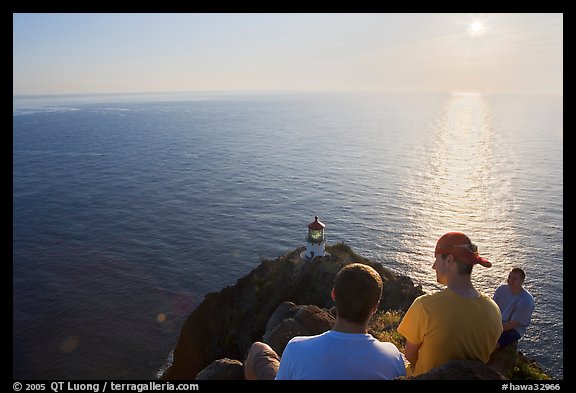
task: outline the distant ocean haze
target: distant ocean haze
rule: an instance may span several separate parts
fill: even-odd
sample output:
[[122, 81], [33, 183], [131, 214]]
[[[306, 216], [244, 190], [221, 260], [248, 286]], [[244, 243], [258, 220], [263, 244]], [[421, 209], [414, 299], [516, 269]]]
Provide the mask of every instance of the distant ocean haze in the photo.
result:
[[261, 257], [272, 259], [304, 244], [308, 224], [318, 215], [325, 224], [328, 244], [344, 241], [357, 252], [411, 278], [429, 292], [439, 290], [432, 267], [434, 243], [443, 233], [456, 230], [467, 233], [493, 268], [474, 267], [473, 284], [490, 296], [515, 265], [527, 271], [526, 287], [537, 300], [532, 322], [518, 349], [539, 362], [554, 378], [563, 378], [563, 96], [406, 93], [342, 93], [304, 94], [194, 93], [186, 94], [46, 97], [14, 97], [13, 123], [13, 378], [18, 379], [146, 379], [155, 377], [176, 344], [182, 323], [206, 294], [232, 284], [259, 264]]

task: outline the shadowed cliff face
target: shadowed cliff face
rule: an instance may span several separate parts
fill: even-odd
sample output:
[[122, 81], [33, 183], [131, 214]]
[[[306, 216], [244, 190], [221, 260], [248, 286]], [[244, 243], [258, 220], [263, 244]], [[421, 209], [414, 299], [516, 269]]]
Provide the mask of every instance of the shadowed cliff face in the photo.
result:
[[378, 309], [406, 311], [416, 297], [424, 293], [420, 286], [416, 287], [410, 278], [396, 275], [379, 264], [357, 255], [345, 244], [338, 244], [325, 249], [331, 255], [309, 261], [301, 260], [300, 255], [304, 247], [298, 249], [273, 261], [264, 261], [234, 285], [226, 288], [217, 293], [209, 293], [203, 301], [191, 314], [182, 327], [177, 345], [174, 351], [173, 362], [163, 375], [162, 379], [194, 379], [198, 373], [216, 359], [227, 358], [244, 360], [245, 354], [253, 342], [262, 339], [269, 318], [282, 302], [288, 301], [298, 304], [316, 305], [321, 308], [329, 308], [333, 306], [330, 294], [337, 272], [345, 265], [355, 262], [364, 263], [371, 266], [380, 273], [384, 284], [383, 295]]

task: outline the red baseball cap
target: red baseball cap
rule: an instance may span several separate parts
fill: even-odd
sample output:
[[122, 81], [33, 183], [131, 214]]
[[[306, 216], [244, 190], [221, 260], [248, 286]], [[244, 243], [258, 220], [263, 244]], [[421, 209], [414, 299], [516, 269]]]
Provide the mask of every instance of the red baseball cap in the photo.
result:
[[465, 234], [458, 232], [449, 232], [442, 236], [437, 242], [435, 250], [435, 254], [452, 254], [460, 260], [468, 264], [474, 265], [475, 264], [480, 264], [485, 267], [491, 267], [492, 263], [485, 259], [479, 256], [477, 246], [473, 244]]

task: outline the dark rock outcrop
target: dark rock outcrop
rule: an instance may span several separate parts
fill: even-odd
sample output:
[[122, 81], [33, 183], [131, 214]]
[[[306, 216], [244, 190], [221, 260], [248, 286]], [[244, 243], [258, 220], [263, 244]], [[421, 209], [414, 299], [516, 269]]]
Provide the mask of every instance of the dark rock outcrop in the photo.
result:
[[[343, 266], [355, 262], [363, 263], [371, 266], [381, 275], [384, 285], [383, 294], [379, 309], [406, 311], [416, 297], [424, 293], [420, 286], [415, 286], [410, 278], [398, 275], [385, 268], [381, 264], [356, 255], [348, 246], [340, 243], [326, 248], [329, 255], [308, 261], [299, 258], [304, 246], [272, 261], [268, 260], [262, 262], [246, 276], [238, 280], [234, 286], [224, 288], [220, 292], [207, 294], [203, 301], [191, 314], [182, 327], [177, 345], [174, 351], [173, 362], [164, 373], [161, 379], [194, 379], [199, 372], [215, 360], [223, 358], [243, 359], [252, 342], [263, 340], [268, 320], [281, 303], [289, 301], [295, 304], [313, 305], [319, 308], [330, 309], [333, 305], [330, 294], [336, 274]], [[302, 313], [308, 313], [310, 318], [301, 318], [296, 316], [301, 309], [295, 310], [293, 322], [287, 322], [287, 329], [317, 331], [312, 325], [324, 326], [326, 321], [316, 309], [306, 308]], [[288, 334], [270, 333], [267, 340], [277, 340], [275, 344], [282, 351]], [[290, 305], [286, 305], [286, 312], [294, 312]], [[310, 325], [306, 326], [302, 320], [307, 320]]]
[[242, 380], [244, 377], [243, 363], [237, 360], [225, 358], [216, 360], [207, 367], [198, 373], [195, 380]]
[[296, 336], [310, 336], [320, 334], [329, 330], [334, 326], [335, 321], [335, 317], [325, 310], [313, 305], [296, 305], [291, 302], [284, 302], [275, 311], [268, 322], [264, 336], [262, 341], [266, 343], [281, 357], [289, 340]]
[[507, 379], [512, 378], [515, 365], [516, 365], [517, 353], [517, 342], [498, 349], [492, 353], [488, 362], [491, 367], [496, 370]]
[[493, 368], [490, 366], [478, 360], [451, 360], [443, 365], [433, 369], [428, 372], [408, 379], [415, 380], [502, 380], [506, 378]]

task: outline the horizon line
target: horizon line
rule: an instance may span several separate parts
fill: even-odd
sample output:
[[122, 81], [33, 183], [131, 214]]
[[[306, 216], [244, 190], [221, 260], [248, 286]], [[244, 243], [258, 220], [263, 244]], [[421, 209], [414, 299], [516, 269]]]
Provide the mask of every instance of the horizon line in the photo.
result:
[[563, 91], [558, 92], [544, 91], [513, 91], [509, 90], [497, 91], [457, 90], [419, 90], [409, 89], [405, 90], [401, 89], [382, 90], [370, 89], [341, 89], [319, 90], [287, 89], [260, 89], [248, 90], [244, 89], [232, 90], [169, 90], [147, 91], [127, 91], [105, 92], [72, 92], [50, 93], [37, 93], [13, 94], [13, 99], [18, 98], [36, 98], [59, 97], [88, 96], [136, 95], [182, 94], [250, 94], [273, 93], [323, 93], [321, 94], [330, 93], [419, 93], [464, 95], [468, 94], [481, 95], [501, 94], [520, 95], [563, 95]]

